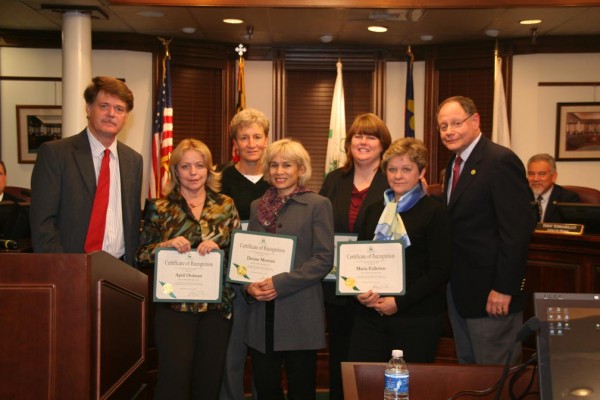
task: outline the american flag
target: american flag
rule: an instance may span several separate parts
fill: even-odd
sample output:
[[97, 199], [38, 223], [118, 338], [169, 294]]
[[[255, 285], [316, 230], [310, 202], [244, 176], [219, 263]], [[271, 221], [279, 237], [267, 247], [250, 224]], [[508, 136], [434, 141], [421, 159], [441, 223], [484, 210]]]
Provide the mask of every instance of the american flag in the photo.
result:
[[153, 129], [152, 150], [152, 175], [150, 180], [149, 193], [149, 198], [157, 198], [161, 196], [161, 190], [170, 179], [168, 166], [171, 153], [173, 149], [173, 112], [171, 96], [170, 67], [170, 57], [167, 46], [167, 50], [163, 62], [163, 75], [159, 90]]

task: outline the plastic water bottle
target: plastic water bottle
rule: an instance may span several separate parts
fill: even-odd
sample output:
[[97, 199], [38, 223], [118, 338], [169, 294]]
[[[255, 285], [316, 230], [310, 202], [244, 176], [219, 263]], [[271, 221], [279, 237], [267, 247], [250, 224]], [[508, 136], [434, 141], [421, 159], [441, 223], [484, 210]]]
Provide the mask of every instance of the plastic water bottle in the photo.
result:
[[384, 400], [409, 400], [409, 372], [403, 357], [403, 350], [392, 350], [392, 356], [385, 370]]

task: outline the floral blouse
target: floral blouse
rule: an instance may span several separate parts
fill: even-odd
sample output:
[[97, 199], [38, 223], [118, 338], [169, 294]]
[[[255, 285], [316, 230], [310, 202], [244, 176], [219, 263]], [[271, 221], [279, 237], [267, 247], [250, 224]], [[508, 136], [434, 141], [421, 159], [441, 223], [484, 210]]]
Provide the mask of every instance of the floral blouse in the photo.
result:
[[[185, 200], [176, 189], [166, 197], [148, 203], [145, 212], [145, 218], [140, 240], [140, 245], [136, 254], [136, 261], [140, 267], [150, 267], [154, 265], [155, 259], [155, 250], [158, 244], [181, 235], [190, 241], [193, 250], [204, 240], [213, 240], [227, 256], [232, 230], [240, 228], [240, 221], [238, 213], [233, 201], [230, 197], [212, 191], [207, 188], [206, 200], [199, 220], [196, 220]], [[208, 308], [220, 310], [223, 316], [230, 318], [232, 310], [233, 291], [223, 278], [224, 285], [222, 289], [222, 303], [171, 303], [171, 308], [178, 311], [187, 312], [205, 312]], [[227, 264], [225, 261], [224, 270]]]

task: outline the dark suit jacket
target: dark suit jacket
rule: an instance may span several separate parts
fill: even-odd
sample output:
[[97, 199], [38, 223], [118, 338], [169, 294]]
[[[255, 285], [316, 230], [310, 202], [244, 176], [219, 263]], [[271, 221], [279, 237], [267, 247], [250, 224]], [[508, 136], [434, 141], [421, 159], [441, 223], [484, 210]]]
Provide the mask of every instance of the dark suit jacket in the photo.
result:
[[[511, 296], [510, 313], [521, 311], [523, 307], [522, 281], [524, 277], [530, 237], [535, 223], [530, 206], [530, 193], [524, 166], [520, 160], [511, 150], [496, 144], [482, 136], [465, 163], [456, 188], [452, 193], [447, 206], [451, 220], [453, 241], [453, 267], [450, 284], [454, 301], [458, 311], [463, 318], [475, 318], [487, 316], [485, 308], [490, 289]], [[448, 182], [454, 158], [451, 158], [446, 170], [446, 189], [450, 186]]]
[[579, 196], [574, 192], [568, 190], [560, 186], [555, 184], [552, 189], [546, 209], [544, 215], [544, 222], [562, 222], [561, 217], [556, 206], [556, 202], [579, 203], [580, 201]]
[[[84, 253], [84, 247], [96, 189], [96, 180], [90, 146], [86, 129], [77, 135], [56, 141], [47, 142], [40, 147], [32, 175], [31, 187], [32, 191], [30, 218], [34, 251], [40, 253]], [[125, 261], [132, 265], [139, 242], [141, 205], [140, 205], [143, 162], [141, 155], [118, 141], [117, 148], [121, 181], [121, 192], [125, 247]]]

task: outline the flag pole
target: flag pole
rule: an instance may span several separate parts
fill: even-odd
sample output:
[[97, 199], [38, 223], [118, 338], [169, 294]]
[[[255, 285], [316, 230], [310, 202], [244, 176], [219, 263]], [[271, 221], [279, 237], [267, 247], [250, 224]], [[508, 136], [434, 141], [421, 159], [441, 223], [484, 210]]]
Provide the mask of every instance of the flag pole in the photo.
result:
[[405, 102], [405, 124], [404, 137], [415, 137], [414, 106], [414, 95], [413, 72], [414, 55], [412, 52], [411, 44], [410, 46], [409, 44], [406, 55], [407, 68], [406, 79]]
[[[235, 51], [238, 56], [238, 69], [236, 89], [237, 89], [236, 114], [246, 108], [245, 81], [245, 74], [244, 55], [247, 50], [245, 46], [241, 43], [235, 47]], [[234, 140], [232, 140], [231, 161], [234, 164], [241, 160]]]
[[169, 46], [172, 40], [160, 37], [156, 37], [163, 45], [165, 52], [162, 62], [162, 77], [157, 94], [158, 96], [152, 136], [152, 167], [149, 191], [149, 198], [157, 198], [161, 196], [162, 189], [168, 182], [170, 178], [168, 165], [173, 146], [173, 112], [171, 100], [170, 75], [170, 57]]

